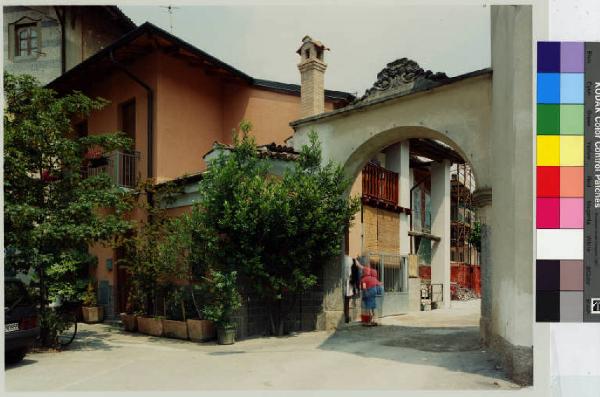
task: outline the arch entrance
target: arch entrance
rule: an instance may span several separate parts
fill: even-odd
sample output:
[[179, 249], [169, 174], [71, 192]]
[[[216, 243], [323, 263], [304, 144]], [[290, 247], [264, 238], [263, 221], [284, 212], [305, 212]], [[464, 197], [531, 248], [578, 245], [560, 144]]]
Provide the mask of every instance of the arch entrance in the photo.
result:
[[[295, 132], [291, 143], [297, 151], [309, 141], [309, 133], [315, 130], [321, 140], [324, 162], [331, 160], [343, 165], [346, 176], [354, 179], [376, 153], [387, 152], [390, 164], [396, 163], [398, 176], [398, 206], [409, 210], [401, 215], [399, 226], [401, 235], [408, 234], [410, 226], [410, 152], [414, 142], [433, 142], [437, 149], [443, 148], [457, 155], [472, 167], [477, 188], [473, 193], [473, 203], [482, 226], [481, 251], [481, 282], [482, 294], [480, 332], [483, 340], [502, 355], [508, 374], [519, 382], [530, 383], [532, 378], [533, 342], [533, 157], [531, 31], [531, 8], [526, 6], [492, 7], [492, 69], [482, 70], [452, 78], [422, 70], [414, 62], [404, 59], [389, 64], [378, 76], [378, 80], [365, 96], [347, 107], [292, 122]], [[431, 191], [431, 234], [440, 238], [432, 250], [432, 281], [449, 282], [450, 260], [449, 200], [451, 159], [442, 155], [430, 165]], [[322, 329], [339, 326], [343, 318], [343, 305], [340, 264], [336, 262], [326, 267], [323, 278], [324, 294], [322, 315], [319, 324]], [[400, 253], [410, 252], [410, 246], [401, 242]], [[444, 303], [449, 302], [449, 290], [444, 292]]]

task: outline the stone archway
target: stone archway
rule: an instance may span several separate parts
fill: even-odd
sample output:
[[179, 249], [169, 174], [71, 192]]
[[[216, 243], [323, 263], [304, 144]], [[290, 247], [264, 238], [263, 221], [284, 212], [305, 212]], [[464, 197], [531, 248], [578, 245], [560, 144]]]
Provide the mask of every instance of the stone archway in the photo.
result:
[[[529, 384], [532, 378], [533, 337], [533, 178], [531, 6], [494, 6], [491, 11], [492, 21], [492, 70], [483, 70], [449, 79], [415, 67], [407, 60], [394, 61], [379, 76], [379, 80], [366, 96], [348, 107], [292, 122], [295, 132], [291, 143], [297, 150], [308, 142], [309, 131], [317, 131], [322, 144], [324, 161], [332, 160], [343, 165], [348, 177], [355, 176], [372, 153], [392, 143], [415, 137], [437, 139], [453, 147], [474, 169], [478, 190], [474, 195], [482, 225], [482, 290], [481, 335], [485, 342], [502, 355], [508, 374], [519, 382]], [[335, 326], [341, 317], [340, 271], [335, 266], [325, 271], [322, 327]]]

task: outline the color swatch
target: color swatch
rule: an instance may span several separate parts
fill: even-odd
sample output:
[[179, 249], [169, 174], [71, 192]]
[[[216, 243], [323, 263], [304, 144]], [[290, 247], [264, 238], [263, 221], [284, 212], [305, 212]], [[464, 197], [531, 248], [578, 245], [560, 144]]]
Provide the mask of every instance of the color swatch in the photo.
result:
[[537, 143], [536, 170], [537, 181], [536, 194], [536, 221], [538, 249], [536, 265], [536, 318], [538, 322], [581, 322], [584, 318], [584, 275], [583, 246], [584, 212], [584, 92], [585, 52], [584, 43], [572, 42], [538, 42], [536, 128]]

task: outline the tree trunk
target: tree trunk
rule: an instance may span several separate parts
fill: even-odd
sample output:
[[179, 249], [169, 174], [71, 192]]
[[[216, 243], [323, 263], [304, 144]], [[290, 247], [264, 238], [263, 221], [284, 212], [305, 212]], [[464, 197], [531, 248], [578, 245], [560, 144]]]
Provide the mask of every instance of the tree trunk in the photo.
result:
[[190, 284], [190, 292], [194, 308], [197, 314], [199, 319], [200, 319], [203, 317], [201, 311], [198, 306], [195, 296], [193, 286], [194, 285]]

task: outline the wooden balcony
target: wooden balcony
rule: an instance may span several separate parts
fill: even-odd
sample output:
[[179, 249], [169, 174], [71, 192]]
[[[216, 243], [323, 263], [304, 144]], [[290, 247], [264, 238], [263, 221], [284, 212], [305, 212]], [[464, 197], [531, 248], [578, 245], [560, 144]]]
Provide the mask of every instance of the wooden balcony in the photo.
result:
[[382, 167], [371, 163], [369, 163], [362, 169], [362, 192], [363, 202], [372, 202], [397, 207], [398, 205], [398, 174]]

